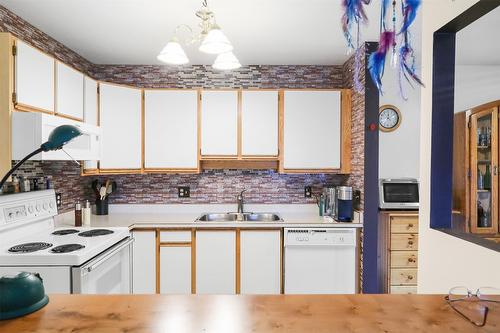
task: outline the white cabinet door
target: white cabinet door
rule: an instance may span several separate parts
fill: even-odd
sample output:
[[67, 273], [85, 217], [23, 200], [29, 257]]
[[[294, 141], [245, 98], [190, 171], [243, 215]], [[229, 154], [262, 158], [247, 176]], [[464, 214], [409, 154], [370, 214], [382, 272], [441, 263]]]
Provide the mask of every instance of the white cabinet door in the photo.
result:
[[237, 91], [202, 91], [201, 121], [201, 155], [237, 155], [238, 99]]
[[132, 88], [101, 83], [100, 86], [100, 125], [102, 129], [102, 155], [100, 163], [100, 169], [141, 169], [141, 90]]
[[54, 68], [55, 64], [53, 58], [30, 46], [18, 40], [16, 41], [17, 49], [15, 79], [17, 99], [17, 103], [38, 109], [53, 112], [54, 110]]
[[76, 70], [60, 62], [56, 62], [56, 113], [76, 119], [83, 120], [84, 116], [84, 75]]
[[154, 168], [189, 169], [196, 169], [198, 164], [198, 138], [197, 115], [198, 96], [196, 90], [145, 90], [145, 168]]
[[191, 247], [172, 246], [174, 247], [160, 247], [160, 294], [191, 294]]
[[340, 169], [341, 153], [341, 91], [285, 91], [284, 96], [284, 169]]
[[154, 231], [134, 231], [132, 234], [134, 239], [133, 248], [133, 294], [154, 294], [156, 291], [156, 240]]
[[280, 268], [281, 256], [281, 244], [280, 240], [281, 234], [280, 230], [272, 231], [246, 231], [242, 230], [240, 236], [240, 269], [241, 267], [240, 282], [241, 294], [280, 294], [281, 266]]
[[242, 91], [242, 134], [242, 155], [263, 156], [274, 156], [278, 155], [278, 91]]
[[[94, 80], [88, 77], [84, 77], [84, 113], [83, 118], [85, 123], [98, 126], [98, 108], [97, 81]], [[97, 161], [84, 161], [84, 169], [97, 169]]]
[[236, 237], [236, 231], [196, 231], [196, 290], [197, 294], [235, 294], [236, 290], [236, 245], [235, 241]]

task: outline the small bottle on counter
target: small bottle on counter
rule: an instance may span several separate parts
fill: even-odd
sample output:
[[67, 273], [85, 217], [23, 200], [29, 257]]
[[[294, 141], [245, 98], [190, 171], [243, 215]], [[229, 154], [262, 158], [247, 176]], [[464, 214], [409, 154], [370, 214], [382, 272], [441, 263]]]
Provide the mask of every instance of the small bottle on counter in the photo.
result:
[[12, 182], [14, 193], [19, 193], [20, 191], [20, 187], [19, 178], [15, 176], [12, 177]]
[[83, 226], [88, 227], [90, 227], [91, 221], [91, 209], [89, 200], [86, 200], [84, 207], [82, 210], [82, 214]]
[[77, 201], [75, 205], [75, 227], [78, 227], [82, 226], [82, 209], [81, 205], [79, 201]]
[[32, 190], [34, 191], [38, 191], [39, 189], [38, 180], [37, 178], [33, 178], [33, 185]]

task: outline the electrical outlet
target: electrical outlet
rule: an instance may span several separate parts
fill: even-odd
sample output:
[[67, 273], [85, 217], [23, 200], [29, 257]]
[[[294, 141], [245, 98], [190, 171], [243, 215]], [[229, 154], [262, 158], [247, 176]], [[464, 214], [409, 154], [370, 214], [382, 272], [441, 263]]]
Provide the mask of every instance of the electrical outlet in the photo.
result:
[[190, 187], [188, 186], [181, 186], [183, 187], [178, 187], [178, 197], [181, 198], [189, 198], [190, 196]]
[[60, 193], [56, 193], [56, 202], [57, 208], [60, 208], [62, 204], [62, 194]]
[[311, 198], [312, 196], [312, 190], [311, 186], [305, 186], [304, 189], [304, 197], [307, 198]]

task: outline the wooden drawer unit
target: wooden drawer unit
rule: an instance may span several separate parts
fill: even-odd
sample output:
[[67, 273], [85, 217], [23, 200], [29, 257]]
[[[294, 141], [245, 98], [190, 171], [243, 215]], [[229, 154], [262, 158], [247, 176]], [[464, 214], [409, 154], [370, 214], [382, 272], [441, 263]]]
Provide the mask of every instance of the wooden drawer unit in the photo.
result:
[[393, 294], [416, 294], [417, 292], [417, 287], [415, 286], [391, 286], [390, 289], [390, 293]]
[[385, 292], [399, 294], [409, 294], [416, 293], [417, 289], [418, 251], [418, 212], [407, 212], [385, 211], [380, 214], [379, 230], [380, 234], [380, 260], [379, 264], [380, 268], [383, 273], [381, 283]]
[[390, 229], [391, 233], [418, 233], [418, 216], [415, 220], [415, 217], [411, 216], [396, 216], [391, 218], [390, 225]]
[[417, 269], [415, 268], [408, 269], [404, 268], [391, 268], [390, 278], [391, 282], [391, 286], [408, 285], [415, 285], [417, 282]]
[[390, 250], [396, 251], [407, 250], [418, 250], [418, 235], [416, 234], [391, 234], [390, 240], [391, 246], [390, 245]]
[[418, 258], [417, 251], [391, 251], [390, 254], [390, 264], [391, 268], [416, 268], [418, 263]]
[[163, 243], [178, 243], [191, 242], [191, 237], [192, 235], [191, 230], [177, 230], [175, 231], [160, 231], [160, 242]]

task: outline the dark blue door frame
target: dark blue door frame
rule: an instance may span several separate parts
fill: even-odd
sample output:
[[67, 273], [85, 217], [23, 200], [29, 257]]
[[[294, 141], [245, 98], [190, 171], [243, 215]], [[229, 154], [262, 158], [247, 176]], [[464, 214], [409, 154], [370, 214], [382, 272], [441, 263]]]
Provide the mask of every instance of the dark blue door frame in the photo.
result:
[[364, 223], [363, 230], [363, 293], [380, 293], [379, 283], [380, 275], [378, 267], [378, 208], [379, 204], [378, 191], [379, 163], [379, 128], [378, 124], [379, 104], [379, 92], [372, 80], [367, 67], [368, 61], [368, 56], [377, 49], [379, 43], [373, 42], [365, 43], [366, 54], [365, 55], [365, 108], [364, 163], [364, 213], [363, 219]]

